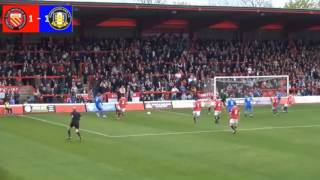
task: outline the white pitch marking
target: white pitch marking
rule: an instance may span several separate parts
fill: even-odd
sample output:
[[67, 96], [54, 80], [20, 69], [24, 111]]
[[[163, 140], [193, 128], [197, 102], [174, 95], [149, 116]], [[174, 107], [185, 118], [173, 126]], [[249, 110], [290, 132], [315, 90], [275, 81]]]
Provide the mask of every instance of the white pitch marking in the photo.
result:
[[[31, 116], [24, 116], [22, 117], [27, 117], [27, 118], [43, 122], [49, 124], [55, 125], [57, 126], [64, 127], [68, 128], [69, 126], [64, 124], [51, 121], [50, 121], [43, 119]], [[114, 136], [109, 135], [94, 131], [85, 129], [79, 129], [82, 131], [93, 134], [102, 136], [111, 138]]]
[[191, 113], [190, 114], [186, 113], [177, 112], [173, 111], [163, 111], [159, 110], [162, 112], [167, 112], [178, 115], [188, 117], [192, 117], [193, 115], [192, 116], [192, 111], [190, 111]]
[[[140, 134], [126, 135], [113, 136], [111, 137], [118, 138], [134, 137], [153, 136], [159, 136], [174, 135], [193, 134], [213, 133], [226, 132], [231, 132], [231, 129], [225, 129], [221, 130], [215, 130], [197, 131], [193, 131], [177, 132], [159, 133]], [[239, 132], [246, 131], [253, 131], [264, 130], [283, 129], [302, 128], [307, 128], [320, 127], [320, 124], [316, 124], [312, 125], [296, 126], [279, 126], [277, 127], [273, 126], [267, 127], [253, 128], [243, 129], [239, 129]]]
[[[91, 130], [83, 129], [81, 129], [81, 131], [110, 138], [121, 138], [136, 137], [155, 136], [163, 136], [174, 135], [193, 134], [213, 133], [226, 132], [231, 132], [231, 129], [215, 130], [193, 131], [170, 132], [160, 133], [147, 133], [141, 134], [121, 135], [110, 135]], [[284, 129], [303, 128], [307, 128], [320, 127], [320, 124], [315, 124], [311, 125], [303, 125], [297, 126], [299, 125], [293, 126], [279, 126], [261, 127], [255, 128], [239, 129], [239, 132], [246, 131], [252, 131], [265, 130]], [[40, 121], [45, 123], [63, 127], [68, 127], [67, 125], [60, 123], [54, 122], [39, 118], [30, 116], [22, 116], [25, 117], [35, 120]]]

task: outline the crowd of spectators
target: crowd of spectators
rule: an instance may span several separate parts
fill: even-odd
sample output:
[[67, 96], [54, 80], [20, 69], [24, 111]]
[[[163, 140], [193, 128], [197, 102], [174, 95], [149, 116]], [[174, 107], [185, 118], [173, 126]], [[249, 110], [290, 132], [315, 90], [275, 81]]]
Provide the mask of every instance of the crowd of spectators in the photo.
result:
[[205, 90], [207, 79], [219, 75], [229, 76], [234, 75], [289, 75], [291, 92], [300, 95], [320, 95], [320, 42], [314, 42], [298, 40], [238, 41], [216, 40], [196, 40], [180, 35], [162, 34], [157, 36], [143, 37], [136, 39], [83, 39], [77, 38], [71, 39], [55, 40], [51, 38], [44, 38], [38, 43], [23, 43], [20, 39], [0, 40], [0, 86], [21, 85], [30, 85], [35, 88], [37, 96], [57, 94], [72, 94], [116, 92], [126, 95], [130, 98], [134, 92], [154, 91], [159, 92], [168, 91], [172, 94], [160, 93], [154, 93], [143, 96], [143, 100], [165, 99], [169, 97], [175, 99], [193, 99], [195, 92]]

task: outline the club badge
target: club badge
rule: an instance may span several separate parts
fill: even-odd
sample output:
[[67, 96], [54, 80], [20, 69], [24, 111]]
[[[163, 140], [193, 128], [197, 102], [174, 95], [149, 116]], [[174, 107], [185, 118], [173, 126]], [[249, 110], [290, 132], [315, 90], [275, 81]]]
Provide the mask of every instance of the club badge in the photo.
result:
[[70, 11], [67, 9], [63, 7], [57, 7], [53, 9], [52, 9], [48, 15], [47, 18], [47, 20], [52, 28], [56, 30], [64, 30], [68, 28], [71, 24], [72, 20]]
[[4, 18], [6, 26], [10, 29], [13, 30], [19, 30], [23, 28], [26, 24], [27, 20], [26, 14], [22, 9], [18, 8], [13, 8], [9, 10], [6, 13]]

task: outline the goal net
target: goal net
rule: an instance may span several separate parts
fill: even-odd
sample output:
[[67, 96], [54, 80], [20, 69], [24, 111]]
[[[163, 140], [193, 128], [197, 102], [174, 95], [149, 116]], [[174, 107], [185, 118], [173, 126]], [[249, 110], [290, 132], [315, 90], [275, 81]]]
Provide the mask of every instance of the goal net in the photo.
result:
[[218, 94], [225, 93], [229, 97], [242, 98], [246, 95], [251, 95], [255, 97], [268, 97], [275, 96], [278, 92], [284, 97], [289, 95], [289, 76], [285, 75], [278, 76], [218, 76], [213, 79], [213, 86], [211, 82], [211, 86], [215, 95], [220, 95]]

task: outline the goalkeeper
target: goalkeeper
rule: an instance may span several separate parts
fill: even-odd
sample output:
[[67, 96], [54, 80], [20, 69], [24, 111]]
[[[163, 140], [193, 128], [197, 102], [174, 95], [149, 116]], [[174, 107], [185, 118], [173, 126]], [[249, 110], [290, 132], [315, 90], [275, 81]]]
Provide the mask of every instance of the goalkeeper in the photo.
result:
[[223, 92], [225, 91], [222, 90], [220, 96], [220, 98], [224, 106], [226, 105], [227, 94]]

